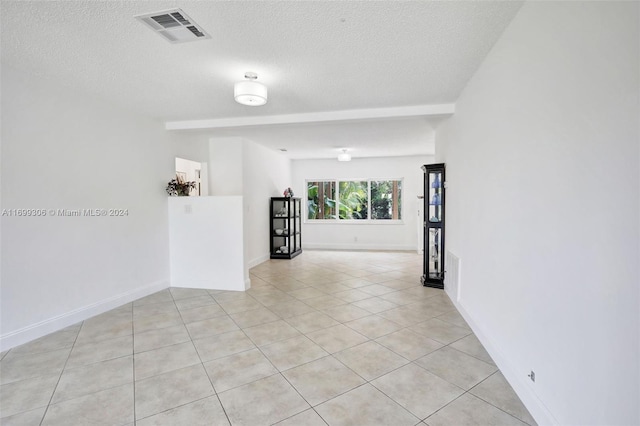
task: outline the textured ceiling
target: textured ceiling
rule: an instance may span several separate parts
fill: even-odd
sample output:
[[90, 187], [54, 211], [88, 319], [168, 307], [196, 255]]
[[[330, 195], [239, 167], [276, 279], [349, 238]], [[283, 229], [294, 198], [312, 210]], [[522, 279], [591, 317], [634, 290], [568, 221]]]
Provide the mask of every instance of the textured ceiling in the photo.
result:
[[[120, 106], [166, 121], [257, 116], [448, 103], [454, 102], [467, 82], [520, 7], [522, 2], [340, 1], [161, 1], [1, 1], [2, 42], [1, 51], [3, 63], [94, 95]], [[376, 136], [386, 124], [390, 126], [386, 133], [395, 138], [402, 133], [398, 127], [402, 120], [384, 120], [376, 125], [369, 122], [313, 125], [272, 126], [260, 132], [258, 128], [217, 131], [244, 136], [261, 143], [261, 138], [296, 137], [296, 130], [311, 133], [324, 148], [349, 143], [331, 141], [349, 130], [355, 145]], [[135, 20], [132, 16], [179, 6], [211, 35], [212, 39], [180, 44], [170, 44]], [[233, 83], [242, 79], [245, 71], [256, 71], [269, 90], [269, 100], [266, 106], [255, 108], [239, 105], [233, 101]], [[404, 120], [408, 140], [415, 141], [418, 135], [411, 133], [428, 125], [424, 119]]]

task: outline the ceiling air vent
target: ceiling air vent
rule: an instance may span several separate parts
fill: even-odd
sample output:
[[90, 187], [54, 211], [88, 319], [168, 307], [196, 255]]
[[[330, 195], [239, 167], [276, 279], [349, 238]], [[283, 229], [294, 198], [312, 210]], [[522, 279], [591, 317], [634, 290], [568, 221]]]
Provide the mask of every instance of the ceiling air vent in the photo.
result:
[[135, 18], [149, 27], [171, 43], [179, 43], [212, 38], [201, 26], [197, 24], [187, 15], [180, 9], [171, 9], [158, 12], [139, 15], [135, 16]]

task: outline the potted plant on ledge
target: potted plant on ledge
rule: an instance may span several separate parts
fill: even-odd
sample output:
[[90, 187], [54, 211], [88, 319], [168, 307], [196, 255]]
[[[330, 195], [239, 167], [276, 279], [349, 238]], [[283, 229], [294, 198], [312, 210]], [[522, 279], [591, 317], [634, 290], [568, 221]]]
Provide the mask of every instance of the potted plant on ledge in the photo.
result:
[[186, 181], [180, 176], [176, 174], [176, 178], [172, 179], [168, 184], [166, 188], [167, 193], [171, 196], [189, 196], [191, 191], [196, 188], [196, 181]]

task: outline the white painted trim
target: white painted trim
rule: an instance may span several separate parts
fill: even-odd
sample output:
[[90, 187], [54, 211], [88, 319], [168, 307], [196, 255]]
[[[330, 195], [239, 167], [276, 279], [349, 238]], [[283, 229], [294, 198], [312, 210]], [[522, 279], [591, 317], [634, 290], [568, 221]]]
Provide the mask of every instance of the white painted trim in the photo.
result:
[[239, 283], [232, 281], [221, 281], [217, 279], [208, 279], [204, 280], [200, 279], [195, 279], [183, 278], [185, 279], [172, 280], [171, 287], [180, 288], [206, 289], [209, 290], [223, 290], [236, 291], [245, 288], [245, 280]]
[[399, 107], [362, 109], [320, 112], [246, 117], [238, 117], [198, 120], [174, 121], [165, 122], [165, 129], [170, 130], [180, 130], [214, 128], [223, 128], [262, 125], [286, 124], [354, 120], [391, 118], [422, 116], [448, 116], [455, 113], [455, 104], [449, 103], [447, 104], [423, 105]]
[[473, 318], [471, 314], [465, 309], [463, 304], [451, 297], [447, 287], [445, 290], [459, 312], [471, 328], [476, 336], [482, 344], [523, 403], [539, 425], [560, 425], [560, 423], [545, 406], [535, 393], [533, 385], [529, 380], [524, 373], [518, 374], [508, 359], [504, 357], [498, 348]]
[[303, 243], [303, 250], [307, 249], [312, 250], [354, 250], [358, 251], [361, 250], [365, 251], [369, 250], [382, 251], [406, 251], [415, 252], [415, 246], [411, 245], [401, 245], [379, 244], [362, 244], [358, 243], [352, 244], [319, 243]]
[[267, 253], [263, 255], [253, 259], [252, 260], [248, 262], [247, 268], [250, 269], [270, 259], [270, 255], [271, 254]]
[[323, 226], [330, 225], [370, 225], [381, 226], [400, 225], [404, 225], [405, 223], [403, 219], [394, 220], [392, 219], [307, 219], [303, 220], [303, 224], [314, 225], [319, 225]]
[[4, 351], [31, 341], [108, 311], [138, 299], [169, 287], [168, 281], [158, 281], [147, 286], [123, 293], [51, 318], [41, 321], [37, 323], [8, 333], [0, 336], [0, 351]]

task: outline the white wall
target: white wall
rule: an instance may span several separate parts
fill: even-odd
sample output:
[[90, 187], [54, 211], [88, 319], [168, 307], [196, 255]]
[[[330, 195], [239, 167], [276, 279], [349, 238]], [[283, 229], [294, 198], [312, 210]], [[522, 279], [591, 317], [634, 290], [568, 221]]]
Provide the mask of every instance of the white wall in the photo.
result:
[[169, 222], [171, 283], [171, 287], [202, 288], [220, 290], [245, 290], [243, 246], [243, 217], [242, 212], [243, 196], [213, 196], [209, 197], [169, 197]]
[[[175, 132], [169, 132], [171, 140], [169, 145], [171, 156], [175, 158], [180, 158], [195, 162], [199, 162], [201, 167], [201, 193], [203, 197], [209, 195], [209, 178], [208, 174], [209, 164], [209, 135], [202, 132]], [[167, 182], [174, 176], [168, 175]]]
[[245, 273], [248, 281], [248, 269], [268, 259], [269, 255], [269, 197], [281, 196], [283, 189], [291, 185], [291, 161], [283, 155], [248, 140], [237, 137], [216, 137], [209, 140], [209, 170], [211, 195], [243, 195], [243, 226]]
[[434, 162], [434, 158], [429, 156], [416, 156], [413, 157], [355, 158], [349, 162], [339, 162], [335, 159], [319, 160], [296, 160], [292, 161], [293, 187], [295, 195], [302, 198], [306, 216], [306, 187], [305, 180], [374, 178], [387, 179], [403, 179], [403, 188], [402, 223], [358, 224], [335, 223], [331, 224], [306, 221], [302, 226], [302, 240], [303, 248], [340, 249], [416, 250], [418, 246], [417, 217], [418, 203], [423, 201], [416, 198], [423, 193], [423, 173], [420, 166]]
[[292, 185], [291, 174], [291, 161], [283, 155], [279, 153], [249, 141], [245, 141], [243, 151], [243, 183], [245, 230], [245, 256], [247, 267], [250, 268], [268, 259], [270, 254], [269, 249], [270, 228], [269, 209], [269, 202], [271, 197], [282, 197], [284, 189]]
[[206, 132], [168, 131], [168, 133], [170, 140], [169, 148], [171, 157], [178, 157], [202, 163], [205, 163], [209, 161], [209, 141], [210, 137]]
[[168, 139], [161, 123], [137, 116], [69, 89], [55, 86], [49, 82], [17, 71], [2, 65], [2, 208], [10, 209], [127, 209], [127, 217], [54, 217], [48, 212], [46, 217], [2, 217], [1, 324], [2, 348], [12, 347], [113, 307], [168, 286], [169, 270], [168, 228], [165, 186], [174, 162], [168, 154]]
[[211, 138], [209, 141], [209, 166], [208, 170], [209, 178], [209, 194], [218, 196], [237, 195], [242, 195], [243, 187], [243, 170], [242, 166], [243, 162], [243, 139], [236, 137], [228, 137], [224, 138]]
[[[534, 2], [525, 4], [456, 102], [456, 114], [437, 130], [437, 153], [447, 164], [447, 248], [462, 259], [460, 294], [448, 282], [447, 290], [460, 308], [538, 422], [568, 425], [639, 425], [639, 300], [638, 296], [639, 216], [639, 65], [638, 2]], [[537, 374], [535, 384], [526, 377], [531, 369]]]

